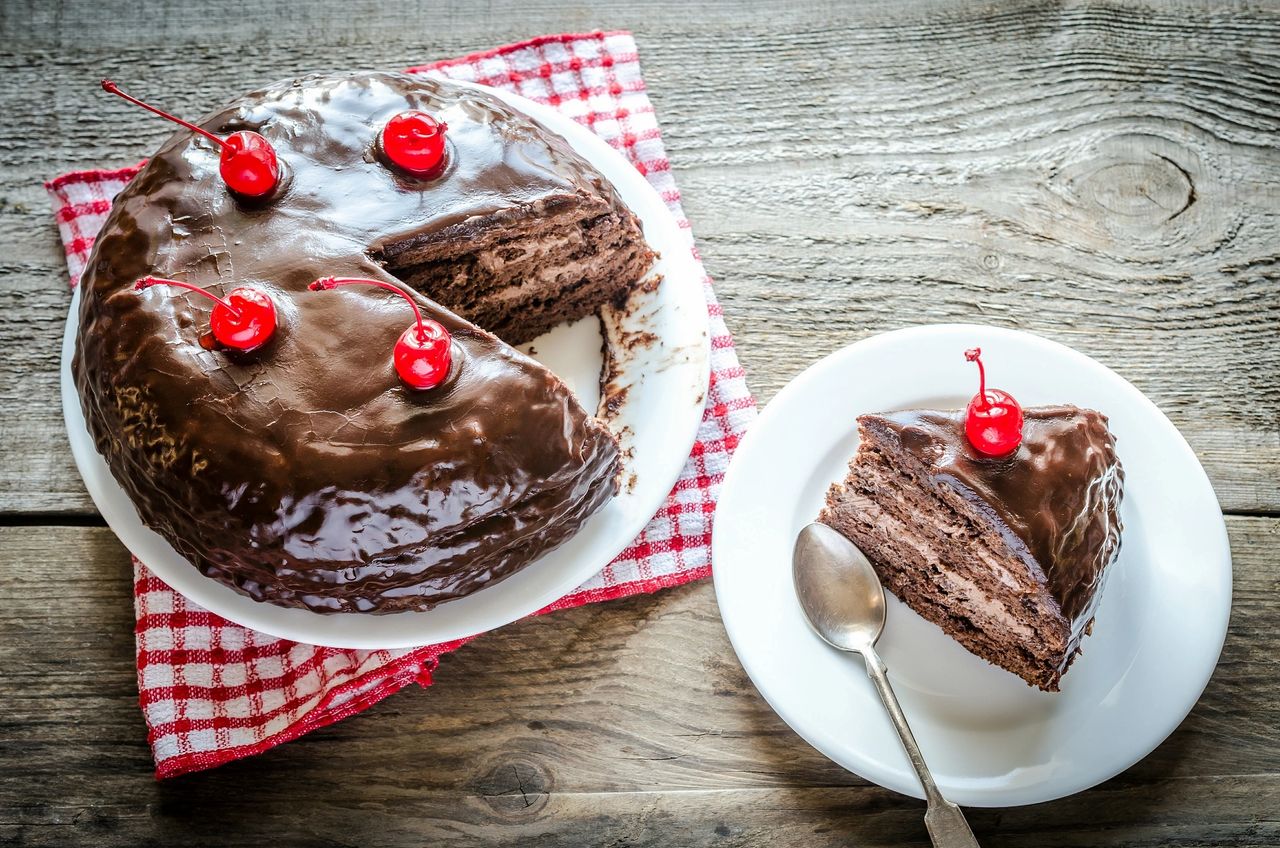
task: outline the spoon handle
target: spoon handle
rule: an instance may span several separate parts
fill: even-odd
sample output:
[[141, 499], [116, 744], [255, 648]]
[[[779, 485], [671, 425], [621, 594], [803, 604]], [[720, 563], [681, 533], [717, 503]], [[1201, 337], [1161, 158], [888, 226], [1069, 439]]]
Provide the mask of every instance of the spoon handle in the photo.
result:
[[961, 810], [943, 797], [932, 777], [887, 677], [887, 668], [874, 649], [869, 646], [862, 651], [868, 672], [889, 715], [925, 792], [927, 803], [925, 822], [933, 844], [937, 848], [980, 848]]

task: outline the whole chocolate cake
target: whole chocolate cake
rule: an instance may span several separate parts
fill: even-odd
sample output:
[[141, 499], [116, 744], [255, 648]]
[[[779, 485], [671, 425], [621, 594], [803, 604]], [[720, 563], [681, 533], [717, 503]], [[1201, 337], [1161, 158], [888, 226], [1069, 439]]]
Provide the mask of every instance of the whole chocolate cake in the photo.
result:
[[832, 487], [819, 520], [846, 535], [865, 552], [888, 589], [906, 604], [976, 654], [1047, 691], [1055, 691], [1090, 630], [1107, 569], [1119, 551], [1123, 473], [1105, 415], [1071, 406], [1030, 407], [1022, 412], [1021, 441], [1008, 456], [984, 456], [966, 436], [966, 411], [910, 411], [858, 417], [860, 443], [844, 483]]
[[[90, 434], [143, 519], [204, 573], [255, 599], [323, 612], [424, 610], [508, 576], [571, 536], [617, 492], [620, 461], [618, 442], [553, 373], [510, 347], [625, 296], [648, 272], [653, 258], [635, 218], [603, 177], [554, 133], [491, 96], [446, 82], [403, 74], [374, 73], [294, 79], [248, 94], [198, 123], [210, 133], [257, 132], [278, 156], [279, 184], [259, 198], [235, 194], [219, 175], [218, 146], [185, 129], [170, 138], [115, 201], [81, 282], [80, 326], [73, 369]], [[219, 295], [245, 284], [271, 298], [277, 323], [266, 342], [248, 352], [218, 344], [209, 336], [211, 300], [177, 288], [134, 290], [148, 276], [175, 279]], [[414, 317], [403, 298], [375, 288], [309, 291], [314, 280], [331, 277], [367, 279], [409, 288], [425, 322], [444, 329], [447, 374], [429, 390], [414, 389], [397, 376], [400, 337]], [[425, 176], [394, 167], [381, 150], [381, 128], [405, 112], [426, 112], [438, 120], [446, 142], [439, 168]]]

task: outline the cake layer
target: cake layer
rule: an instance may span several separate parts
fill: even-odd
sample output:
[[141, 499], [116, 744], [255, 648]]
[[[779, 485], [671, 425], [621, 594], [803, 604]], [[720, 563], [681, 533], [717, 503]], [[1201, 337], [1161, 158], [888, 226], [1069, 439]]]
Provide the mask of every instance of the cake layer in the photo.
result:
[[[451, 332], [453, 364], [445, 383], [426, 392], [406, 388], [391, 365], [394, 343], [414, 318], [403, 298], [372, 288], [309, 292], [308, 283], [327, 275], [397, 281], [383, 266], [429, 245], [460, 244], [449, 261], [461, 266], [471, 250], [485, 243], [532, 258], [522, 266], [549, 303], [561, 295], [579, 311], [585, 302], [563, 278], [536, 273], [541, 240], [578, 235], [595, 250], [581, 278], [595, 283], [609, 272], [615, 289], [636, 283], [647, 251], [634, 218], [604, 179], [557, 136], [495, 98], [448, 82], [398, 74], [363, 74], [293, 79], [248, 95], [200, 122], [211, 133], [257, 130], [275, 147], [285, 177], [278, 193], [249, 203], [229, 194], [218, 174], [218, 152], [207, 140], [183, 130], [168, 140], [116, 200], [83, 276], [80, 324], [73, 369], [90, 433], [142, 518], [206, 573], [259, 600], [318, 609], [381, 612], [429, 608], [513, 573], [571, 535], [617, 491], [621, 455], [615, 438], [548, 370], [426, 295], [414, 296], [421, 310]], [[135, 293], [134, 282], [146, 274], [183, 280], [217, 293], [245, 283], [271, 295], [279, 325], [268, 344], [250, 353], [205, 348], [210, 303], [195, 293], [157, 288]], [[447, 124], [447, 169], [434, 180], [411, 179], [382, 163], [376, 134], [389, 118], [410, 108], [431, 112]], [[608, 238], [580, 234], [589, 221], [613, 220]], [[491, 298], [511, 289], [514, 276], [492, 272]], [[441, 285], [443, 296], [457, 296], [442, 277], [419, 285]], [[564, 250], [541, 254], [548, 264], [566, 259]]]
[[574, 199], [557, 202], [553, 211], [543, 209], [526, 215], [503, 215], [510, 222], [470, 242], [447, 240], [436, 243], [424, 240], [413, 249], [400, 252], [386, 267], [402, 280], [512, 344], [523, 344], [561, 323], [575, 320], [597, 311], [601, 304], [621, 301], [649, 271], [654, 256], [638, 235], [636, 220], [596, 201]]

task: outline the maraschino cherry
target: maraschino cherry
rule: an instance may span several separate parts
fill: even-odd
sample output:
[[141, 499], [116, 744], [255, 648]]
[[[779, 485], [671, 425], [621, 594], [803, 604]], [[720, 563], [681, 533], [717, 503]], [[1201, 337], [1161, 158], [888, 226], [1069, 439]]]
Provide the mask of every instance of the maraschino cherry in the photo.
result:
[[111, 80], [102, 80], [104, 90], [189, 129], [213, 141], [220, 149], [219, 171], [228, 188], [235, 193], [250, 198], [257, 198], [268, 194], [276, 188], [280, 179], [280, 168], [275, 150], [263, 136], [253, 131], [238, 131], [223, 139], [198, 126], [180, 119], [123, 92]]
[[415, 177], [427, 179], [436, 175], [442, 168], [446, 154], [445, 135], [448, 125], [423, 111], [411, 110], [399, 114], [390, 119], [380, 132], [379, 143], [383, 154], [394, 166]]
[[269, 341], [277, 325], [276, 310], [273, 302], [269, 296], [255, 288], [244, 286], [234, 288], [223, 298], [187, 282], [149, 276], [136, 281], [135, 290], [142, 291], [156, 284], [176, 287], [204, 295], [216, 303], [210, 318], [211, 329], [215, 339], [224, 346], [244, 352], [252, 351]]
[[980, 347], [965, 351], [967, 361], [978, 363], [980, 382], [979, 393], [973, 397], [966, 408], [965, 427], [968, 440], [978, 452], [991, 457], [1003, 457], [1017, 450], [1022, 441], [1023, 411], [1017, 401], [1006, 392], [996, 389], [987, 389], [985, 383], [985, 371], [982, 361]]
[[415, 315], [415, 321], [401, 335], [394, 346], [393, 359], [395, 369], [403, 382], [412, 388], [422, 390], [432, 389], [442, 383], [447, 376], [452, 362], [451, 335], [441, 324], [431, 319], [424, 319], [416, 303], [402, 288], [388, 283], [372, 279], [327, 277], [316, 280], [308, 286], [311, 291], [329, 290], [346, 285], [373, 285], [398, 294], [410, 304]]

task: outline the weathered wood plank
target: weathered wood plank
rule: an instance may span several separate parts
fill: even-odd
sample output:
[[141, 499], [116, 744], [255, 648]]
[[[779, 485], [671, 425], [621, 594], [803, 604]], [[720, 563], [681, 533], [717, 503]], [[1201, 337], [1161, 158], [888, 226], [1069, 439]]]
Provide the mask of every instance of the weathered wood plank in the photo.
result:
[[[105, 528], [0, 528], [0, 690], [6, 694], [0, 733], [0, 840], [26, 845], [170, 845], [215, 820], [225, 845], [304, 842], [317, 845], [510, 844], [535, 839], [539, 845], [759, 845], [765, 833], [777, 845], [926, 844], [919, 805], [850, 776], [804, 744], [764, 704], [732, 656], [708, 584], [555, 614], [493, 632], [444, 660], [431, 690], [406, 690], [366, 713], [250, 760], [162, 784], [153, 781], [134, 682], [127, 555]], [[1204, 696], [1182, 727], [1151, 756], [1118, 778], [1072, 799], [1020, 810], [976, 811], [972, 819], [984, 845], [1269, 845], [1280, 841], [1280, 699], [1276, 695], [1280, 632], [1275, 555], [1280, 546], [1280, 519], [1231, 517], [1228, 522], [1235, 559], [1235, 607], [1223, 658]]]
[[[536, 783], [522, 790], [513, 774], [500, 794], [461, 795], [417, 790], [409, 779], [382, 786], [375, 802], [308, 781], [276, 789], [270, 800], [241, 791], [217, 801], [197, 795], [167, 798], [149, 811], [112, 802], [91, 808], [59, 807], [57, 824], [12, 826], [21, 846], [60, 848], [72, 844], [140, 848], [188, 843], [193, 833], [209, 834], [215, 821], [218, 844], [256, 848], [266, 840], [311, 846], [387, 848], [410, 845], [559, 846], [627, 846], [631, 848], [755, 848], [762, 845], [820, 848], [928, 846], [920, 804], [904, 804], [872, 787], [797, 787], [724, 791], [707, 790], [588, 794], [546, 794]], [[1280, 801], [1280, 778], [1248, 775], [1198, 783], [1171, 780], [1084, 795], [1055, 804], [1004, 811], [978, 810], [967, 813], [972, 827], [986, 848], [1056, 848], [1060, 846], [1144, 848], [1220, 848], [1225, 845], [1273, 847], [1280, 838], [1280, 826], [1263, 816], [1243, 822], [1235, 811], [1243, 805], [1274, 808]]]
[[[57, 345], [66, 303], [60, 254], [39, 181], [69, 167], [133, 162], [163, 138], [168, 128], [143, 113], [103, 102], [94, 82], [106, 74], [136, 81], [178, 111], [196, 114], [237, 90], [303, 69], [400, 66], [542, 31], [628, 26], [635, 28], [678, 178], [754, 389], [763, 401], [808, 364], [836, 347], [881, 330], [929, 321], [978, 320], [1040, 332], [1093, 354], [1136, 383], [1170, 414], [1202, 458], [1226, 510], [1280, 511], [1280, 258], [1280, 72], [1268, 58], [1280, 54], [1280, 9], [1195, 3], [1034, 3], [700, 4], [695, 13], [672, 1], [642, 8], [625, 3], [432, 4], [430, 15], [366, 0], [331, 5], [339, 26], [283, 3], [193, 4], [168, 0], [157, 4], [8, 2], [0, 18], [3, 123], [0, 127], [0, 362], [0, 512], [91, 512], [67, 452], [57, 403]], [[85, 18], [94, 20], [92, 41], [82, 38]]]

